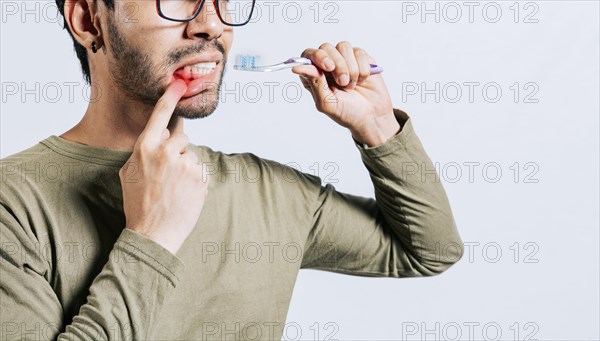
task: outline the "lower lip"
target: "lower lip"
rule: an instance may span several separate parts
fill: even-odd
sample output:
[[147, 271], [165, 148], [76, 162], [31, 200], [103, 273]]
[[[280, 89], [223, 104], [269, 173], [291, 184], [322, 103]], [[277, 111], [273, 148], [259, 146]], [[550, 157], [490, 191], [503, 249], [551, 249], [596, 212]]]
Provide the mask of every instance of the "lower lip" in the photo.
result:
[[217, 65], [212, 71], [207, 74], [205, 74], [196, 79], [190, 80], [188, 79], [184, 79], [177, 75], [173, 75], [173, 79], [179, 79], [184, 81], [187, 86], [187, 91], [183, 94], [182, 99], [191, 97], [196, 95], [211, 87], [215, 88], [218, 84], [214, 80], [217, 73], [217, 67], [220, 65]]

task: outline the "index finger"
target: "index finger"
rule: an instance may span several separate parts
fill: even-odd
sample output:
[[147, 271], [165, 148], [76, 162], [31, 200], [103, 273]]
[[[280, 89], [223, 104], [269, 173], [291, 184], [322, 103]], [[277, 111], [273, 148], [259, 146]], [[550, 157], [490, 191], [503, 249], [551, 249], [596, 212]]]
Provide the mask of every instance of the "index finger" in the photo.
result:
[[177, 104], [187, 89], [187, 85], [183, 81], [177, 80], [168, 85], [162, 97], [158, 100], [152, 113], [144, 129], [141, 134], [155, 141], [160, 141], [160, 138], [163, 132], [167, 127], [174, 110]]
[[336, 65], [333, 60], [326, 51], [322, 49], [318, 49], [308, 48], [302, 52], [301, 57], [311, 59], [313, 65], [325, 71], [333, 71]]
[[167, 127], [168, 128], [170, 132], [170, 136], [172, 136], [179, 133], [183, 133], [183, 124], [184, 119], [179, 116], [171, 116], [170, 120]]

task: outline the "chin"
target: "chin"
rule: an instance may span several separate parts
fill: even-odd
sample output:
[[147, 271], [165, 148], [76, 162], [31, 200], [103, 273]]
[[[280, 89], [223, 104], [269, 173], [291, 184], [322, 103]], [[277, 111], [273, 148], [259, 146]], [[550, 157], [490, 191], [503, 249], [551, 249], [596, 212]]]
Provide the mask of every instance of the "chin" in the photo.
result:
[[218, 105], [218, 96], [214, 95], [208, 95], [202, 96], [202, 93], [195, 96], [183, 99], [179, 102], [174, 111], [174, 115], [187, 119], [195, 119], [207, 117], [213, 113], [216, 109]]

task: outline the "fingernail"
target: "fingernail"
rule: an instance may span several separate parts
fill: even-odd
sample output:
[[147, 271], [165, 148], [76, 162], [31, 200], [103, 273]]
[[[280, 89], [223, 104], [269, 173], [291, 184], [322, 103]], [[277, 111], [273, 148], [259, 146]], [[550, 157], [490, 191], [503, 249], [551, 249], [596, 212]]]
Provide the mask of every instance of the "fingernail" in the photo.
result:
[[335, 64], [334, 63], [331, 59], [327, 58], [324, 62], [325, 66], [329, 69], [331, 69], [335, 68]]
[[344, 74], [340, 76], [340, 85], [348, 84], [349, 80], [349, 76], [346, 74]]

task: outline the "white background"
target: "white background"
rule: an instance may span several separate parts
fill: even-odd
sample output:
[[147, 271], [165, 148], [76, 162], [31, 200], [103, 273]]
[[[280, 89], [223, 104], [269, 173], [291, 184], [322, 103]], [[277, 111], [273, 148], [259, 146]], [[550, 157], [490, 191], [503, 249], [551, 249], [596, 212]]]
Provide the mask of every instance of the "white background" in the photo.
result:
[[[295, 339], [299, 329], [303, 340], [406, 340], [483, 339], [600, 340], [599, 327], [599, 4], [595, 1], [479, 2], [426, 2], [427, 10], [439, 6], [437, 23], [434, 11], [422, 18], [421, 2], [365, 1], [301, 1], [282, 9], [287, 2], [276, 3], [272, 17], [265, 11], [256, 23], [237, 29], [231, 54], [260, 54], [265, 62], [276, 62], [301, 53], [306, 48], [346, 40], [367, 50], [385, 70], [384, 75], [395, 106], [408, 112], [418, 135], [434, 163], [438, 164], [459, 230], [468, 247], [463, 260], [438, 277], [402, 279], [364, 278], [310, 270], [300, 272], [288, 317], [287, 339]], [[270, 74], [244, 73], [233, 70], [231, 58], [224, 82], [229, 91], [215, 113], [205, 120], [188, 121], [186, 131], [192, 142], [227, 152], [249, 152], [298, 167], [335, 183], [337, 190], [372, 197], [372, 185], [348, 132], [314, 109], [312, 99], [289, 70]], [[62, 30], [62, 18], [56, 19], [55, 1], [2, 1], [1, 60], [2, 93], [0, 154], [1, 158], [29, 147], [52, 134], [59, 135], [78, 122], [86, 108], [85, 87], [68, 33]], [[270, 99], [267, 82], [276, 82], [274, 95]], [[338, 166], [335, 174], [324, 167], [329, 161]], [[469, 82], [475, 82], [473, 96], [469, 99]], [[288, 83], [287, 98], [281, 92]], [[475, 165], [470, 178], [468, 164]], [[303, 10], [296, 19], [296, 6]]]

